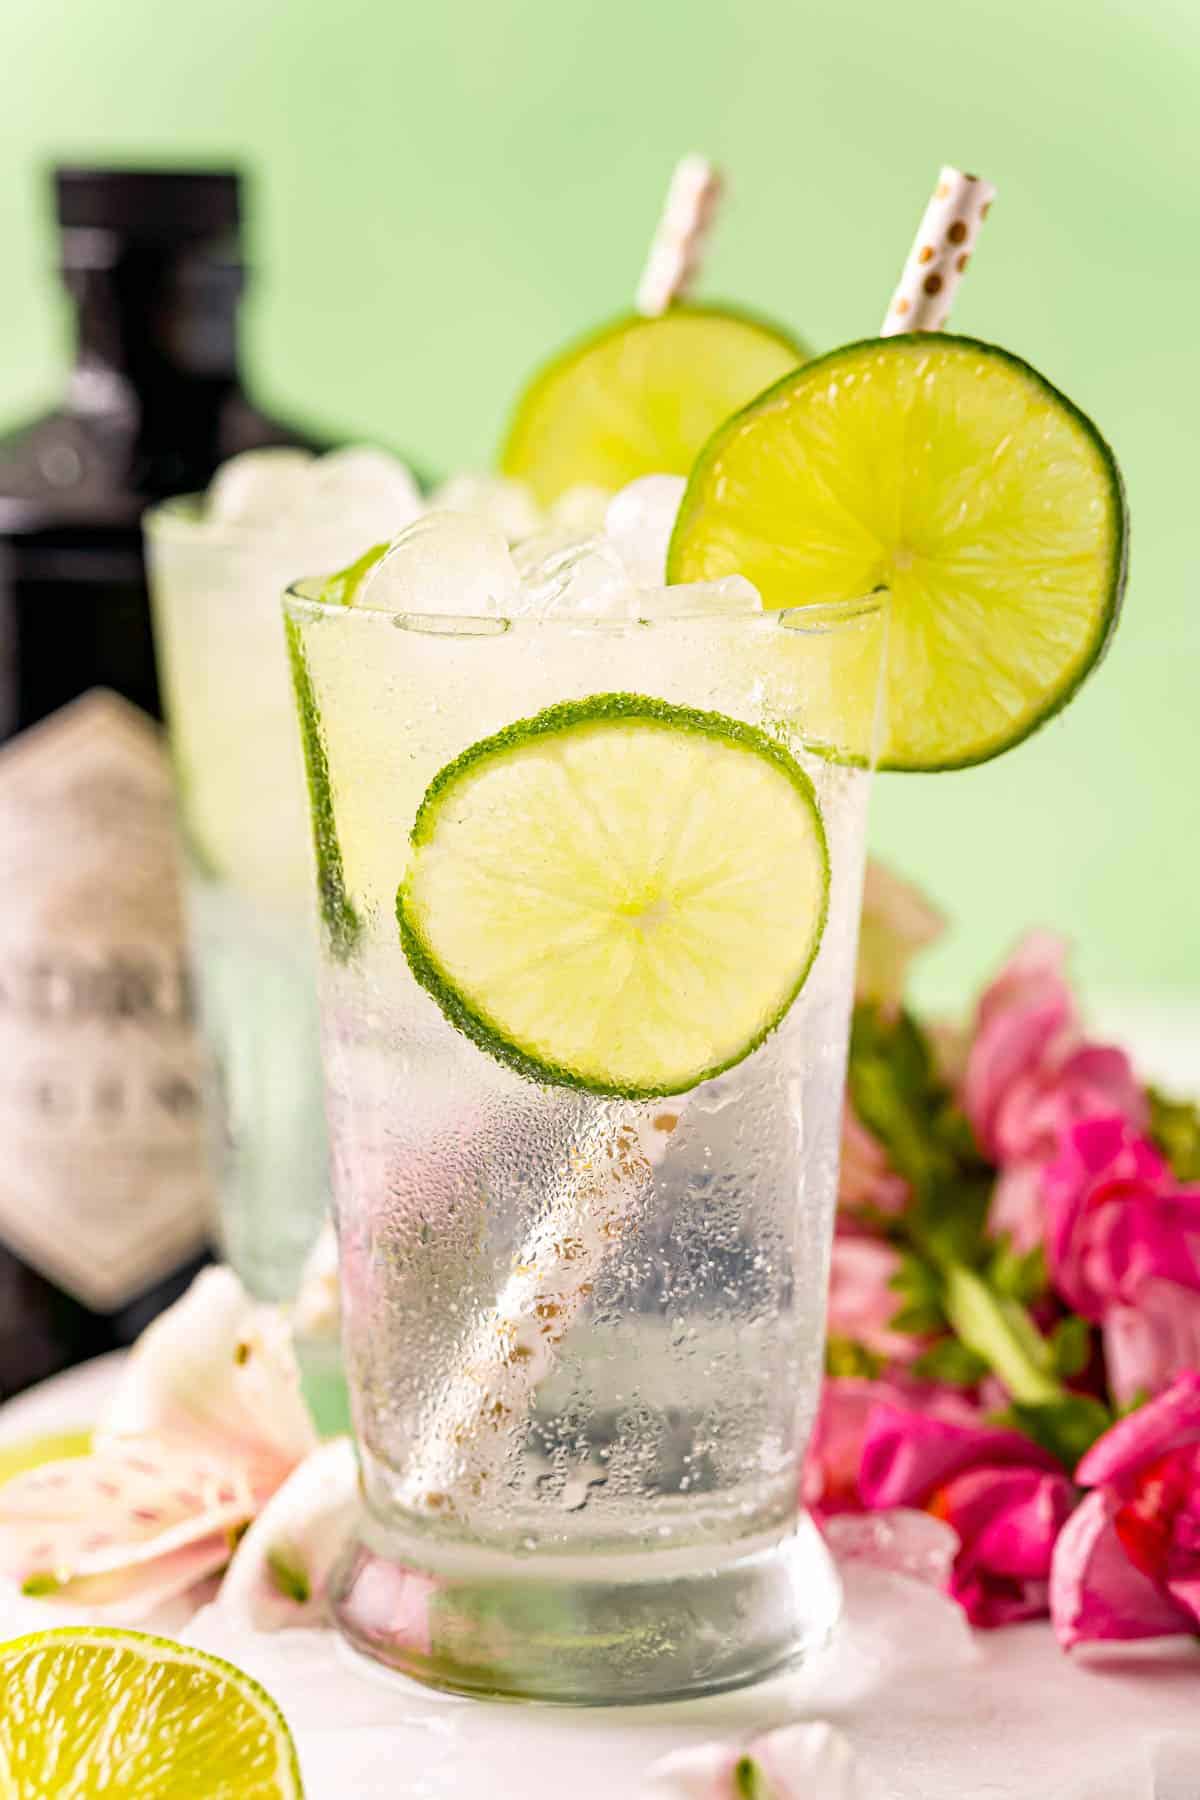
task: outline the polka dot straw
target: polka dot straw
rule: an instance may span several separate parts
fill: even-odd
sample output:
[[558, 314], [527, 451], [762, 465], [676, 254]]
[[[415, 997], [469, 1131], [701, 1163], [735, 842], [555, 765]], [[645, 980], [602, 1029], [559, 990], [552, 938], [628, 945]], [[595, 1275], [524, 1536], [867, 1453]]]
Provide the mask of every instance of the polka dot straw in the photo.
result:
[[996, 190], [984, 180], [949, 166], [943, 167], [881, 328], [883, 337], [918, 330], [941, 330], [949, 316], [957, 286], [968, 264], [981, 224], [986, 217]]
[[663, 314], [673, 302], [683, 297], [697, 275], [703, 246], [711, 227], [723, 183], [719, 172], [704, 156], [693, 154], [680, 159], [673, 173], [662, 213], [637, 290], [636, 310], [649, 318]]

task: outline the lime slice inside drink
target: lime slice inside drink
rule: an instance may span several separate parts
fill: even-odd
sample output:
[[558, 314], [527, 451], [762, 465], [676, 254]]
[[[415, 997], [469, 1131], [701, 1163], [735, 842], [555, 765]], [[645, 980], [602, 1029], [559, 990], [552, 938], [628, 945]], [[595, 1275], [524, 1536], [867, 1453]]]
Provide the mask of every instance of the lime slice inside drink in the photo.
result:
[[499, 459], [504, 474], [524, 481], [547, 508], [570, 488], [590, 487], [614, 492], [636, 478], [650, 473], [688, 474], [701, 447], [725, 418], [806, 358], [809, 352], [780, 328], [739, 313], [717, 308], [677, 306], [658, 318], [626, 317], [575, 343], [551, 360], [532, 380], [519, 402]]
[[675, 527], [667, 567], [671, 582], [707, 581], [738, 572], [756, 584], [768, 608], [839, 599], [885, 586], [891, 596], [884, 768], [929, 771], [980, 763], [1017, 743], [1064, 705], [1099, 659], [1115, 625], [1125, 578], [1128, 515], [1113, 454], [1092, 423], [1025, 362], [990, 345], [940, 334], [914, 334], [848, 345], [789, 375], [720, 427], [696, 463]]
[[303, 1791], [295, 1749], [284, 1718], [266, 1692], [234, 1665], [190, 1647], [127, 1630], [80, 1627], [48, 1631], [17, 1639], [0, 1648], [0, 1794], [14, 1798], [69, 1795], [76, 1800], [155, 1800], [170, 1795], [220, 1796], [222, 1800], [300, 1800]]
[[434, 777], [420, 805], [411, 834], [411, 861], [396, 900], [401, 937], [413, 973], [453, 1023], [486, 1051], [532, 1079], [630, 1099], [683, 1092], [746, 1057], [779, 1023], [804, 983], [824, 929], [829, 880], [826, 838], [811, 781], [777, 741], [734, 719], [631, 694], [605, 694], [552, 707], [470, 747]]

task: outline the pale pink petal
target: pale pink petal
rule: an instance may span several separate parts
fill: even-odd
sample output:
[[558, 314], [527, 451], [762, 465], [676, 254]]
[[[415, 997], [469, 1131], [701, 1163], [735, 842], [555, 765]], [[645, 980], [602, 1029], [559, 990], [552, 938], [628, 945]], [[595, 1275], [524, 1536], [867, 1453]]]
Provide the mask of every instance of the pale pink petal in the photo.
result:
[[1075, 1477], [1082, 1486], [1097, 1487], [1135, 1472], [1140, 1464], [1200, 1437], [1200, 1369], [1181, 1372], [1168, 1389], [1121, 1420], [1106, 1432], [1081, 1459]]
[[1055, 1547], [1050, 1576], [1050, 1608], [1055, 1632], [1064, 1649], [1093, 1640], [1130, 1640], [1168, 1635], [1195, 1628], [1195, 1622], [1129, 1561], [1113, 1527], [1113, 1500], [1108, 1494], [1099, 1491], [1088, 1495], [1060, 1532]]
[[16, 1477], [0, 1489], [0, 1572], [18, 1583], [49, 1573], [59, 1582], [153, 1562], [209, 1536], [227, 1534], [245, 1524], [255, 1510], [255, 1501], [245, 1474], [237, 1465], [181, 1445], [159, 1440], [143, 1440], [127, 1445], [109, 1445], [88, 1456], [41, 1466]]
[[357, 1463], [350, 1438], [338, 1438], [316, 1449], [277, 1491], [240, 1541], [216, 1601], [221, 1610], [250, 1630], [272, 1631], [293, 1626], [319, 1624], [325, 1620], [327, 1581], [349, 1535], [357, 1507]]
[[874, 1238], [849, 1236], [840, 1232], [832, 1247], [827, 1321], [830, 1334], [847, 1338], [892, 1361], [910, 1360], [920, 1353], [922, 1341], [914, 1336], [892, 1330], [890, 1324], [900, 1307], [900, 1300], [891, 1283], [901, 1266], [900, 1254], [891, 1246]]
[[744, 1753], [739, 1746], [713, 1742], [707, 1742], [678, 1749], [657, 1760], [647, 1772], [646, 1780], [639, 1791], [650, 1800], [735, 1800], [738, 1791], [735, 1785], [737, 1767]]
[[995, 1238], [1007, 1236], [1018, 1253], [1025, 1255], [1042, 1243], [1045, 1227], [1042, 1182], [1042, 1163], [1034, 1161], [1013, 1163], [1000, 1171], [990, 1200], [987, 1224], [989, 1234]]
[[252, 1302], [230, 1269], [217, 1267], [203, 1270], [180, 1301], [154, 1321], [131, 1351], [113, 1398], [98, 1423], [97, 1443], [149, 1433], [187, 1438], [222, 1455], [234, 1455], [247, 1470], [256, 1493], [264, 1500], [318, 1442], [302, 1393], [288, 1325], [280, 1309]]
[[224, 1531], [152, 1560], [104, 1573], [70, 1579], [57, 1589], [40, 1595], [47, 1612], [46, 1625], [54, 1624], [54, 1613], [69, 1610], [73, 1618], [85, 1613], [95, 1623], [138, 1624], [167, 1602], [186, 1593], [222, 1568], [229, 1557], [229, 1537]]
[[1170, 1281], [1150, 1280], [1139, 1289], [1134, 1305], [1115, 1305], [1106, 1312], [1103, 1325], [1105, 1360], [1111, 1390], [1119, 1405], [1127, 1405], [1140, 1395], [1156, 1395], [1186, 1368], [1200, 1369], [1200, 1293]]
[[855, 1000], [870, 1001], [889, 1009], [898, 1006], [903, 996], [909, 965], [915, 957], [942, 937], [946, 929], [945, 917], [920, 890], [875, 860], [870, 860], [865, 873], [855, 984]]
[[884, 1151], [877, 1139], [862, 1124], [848, 1101], [844, 1107], [839, 1172], [838, 1203], [843, 1214], [868, 1210], [891, 1217], [904, 1212], [910, 1197], [909, 1184], [891, 1169]]

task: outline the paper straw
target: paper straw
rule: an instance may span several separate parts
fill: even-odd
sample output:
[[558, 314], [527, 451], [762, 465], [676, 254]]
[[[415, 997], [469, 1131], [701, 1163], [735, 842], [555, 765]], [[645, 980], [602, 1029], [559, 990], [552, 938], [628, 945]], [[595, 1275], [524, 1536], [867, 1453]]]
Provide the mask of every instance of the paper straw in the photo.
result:
[[511, 1272], [497, 1300], [471, 1329], [460, 1360], [419, 1426], [397, 1497], [409, 1508], [442, 1517], [464, 1514], [496, 1490], [520, 1441], [519, 1429], [537, 1388], [553, 1366], [559, 1346], [590, 1294], [607, 1257], [629, 1233], [678, 1122], [680, 1105], [665, 1100], [614, 1120], [598, 1120], [589, 1145], [576, 1146], [554, 1183], [532, 1231], [513, 1260]]
[[691, 153], [680, 160], [673, 173], [661, 216], [636, 292], [636, 310], [647, 317], [659, 316], [686, 294], [698, 274], [703, 248], [711, 229], [723, 183], [714, 165], [701, 155]]
[[996, 190], [987, 182], [947, 165], [941, 171], [879, 334], [885, 337], [912, 331], [935, 331], [943, 328], [949, 316], [958, 284], [967, 267], [982, 221], [986, 218]]

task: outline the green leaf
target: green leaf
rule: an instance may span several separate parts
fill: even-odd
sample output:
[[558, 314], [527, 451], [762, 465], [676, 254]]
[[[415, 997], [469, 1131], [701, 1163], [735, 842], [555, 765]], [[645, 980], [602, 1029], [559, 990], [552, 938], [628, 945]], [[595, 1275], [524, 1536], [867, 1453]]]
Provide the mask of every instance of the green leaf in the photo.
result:
[[1064, 1394], [1056, 1400], [1036, 1405], [1014, 1403], [1011, 1412], [1013, 1422], [1073, 1473], [1080, 1459], [1091, 1446], [1113, 1424], [1113, 1416], [1107, 1407], [1090, 1395]]
[[979, 1356], [1004, 1384], [1014, 1401], [1033, 1406], [1058, 1400], [1063, 1393], [1054, 1373], [1050, 1347], [1019, 1303], [995, 1294], [976, 1272], [955, 1264], [946, 1271], [946, 1313], [958, 1338]]
[[280, 1544], [267, 1552], [266, 1563], [272, 1584], [281, 1595], [300, 1604], [306, 1604], [312, 1597], [311, 1581], [295, 1554]]
[[890, 1322], [891, 1329], [920, 1336], [941, 1332], [947, 1327], [942, 1302], [942, 1280], [936, 1269], [914, 1252], [904, 1252], [896, 1272], [889, 1281], [889, 1287], [900, 1296], [901, 1304]]
[[969, 1387], [976, 1385], [988, 1372], [988, 1362], [956, 1338], [947, 1337], [940, 1340], [923, 1353], [912, 1365], [912, 1372], [920, 1378], [956, 1386]]
[[1190, 1102], [1173, 1100], [1152, 1086], [1147, 1091], [1150, 1114], [1150, 1134], [1168, 1160], [1175, 1175], [1182, 1181], [1200, 1181], [1200, 1107]]
[[1058, 1322], [1049, 1338], [1054, 1369], [1062, 1377], [1070, 1378], [1083, 1372], [1091, 1360], [1093, 1347], [1092, 1329], [1088, 1321], [1076, 1315], [1071, 1315]]
[[1048, 1287], [1048, 1275], [1044, 1250], [1039, 1245], [1026, 1253], [1019, 1253], [1006, 1237], [997, 1247], [986, 1271], [989, 1284], [997, 1293], [1023, 1303], [1028, 1303], [1040, 1297]]
[[882, 1372], [883, 1364], [882, 1359], [863, 1345], [847, 1337], [839, 1335], [830, 1335], [827, 1340], [825, 1361], [826, 1373], [832, 1377], [856, 1377], [874, 1379]]

